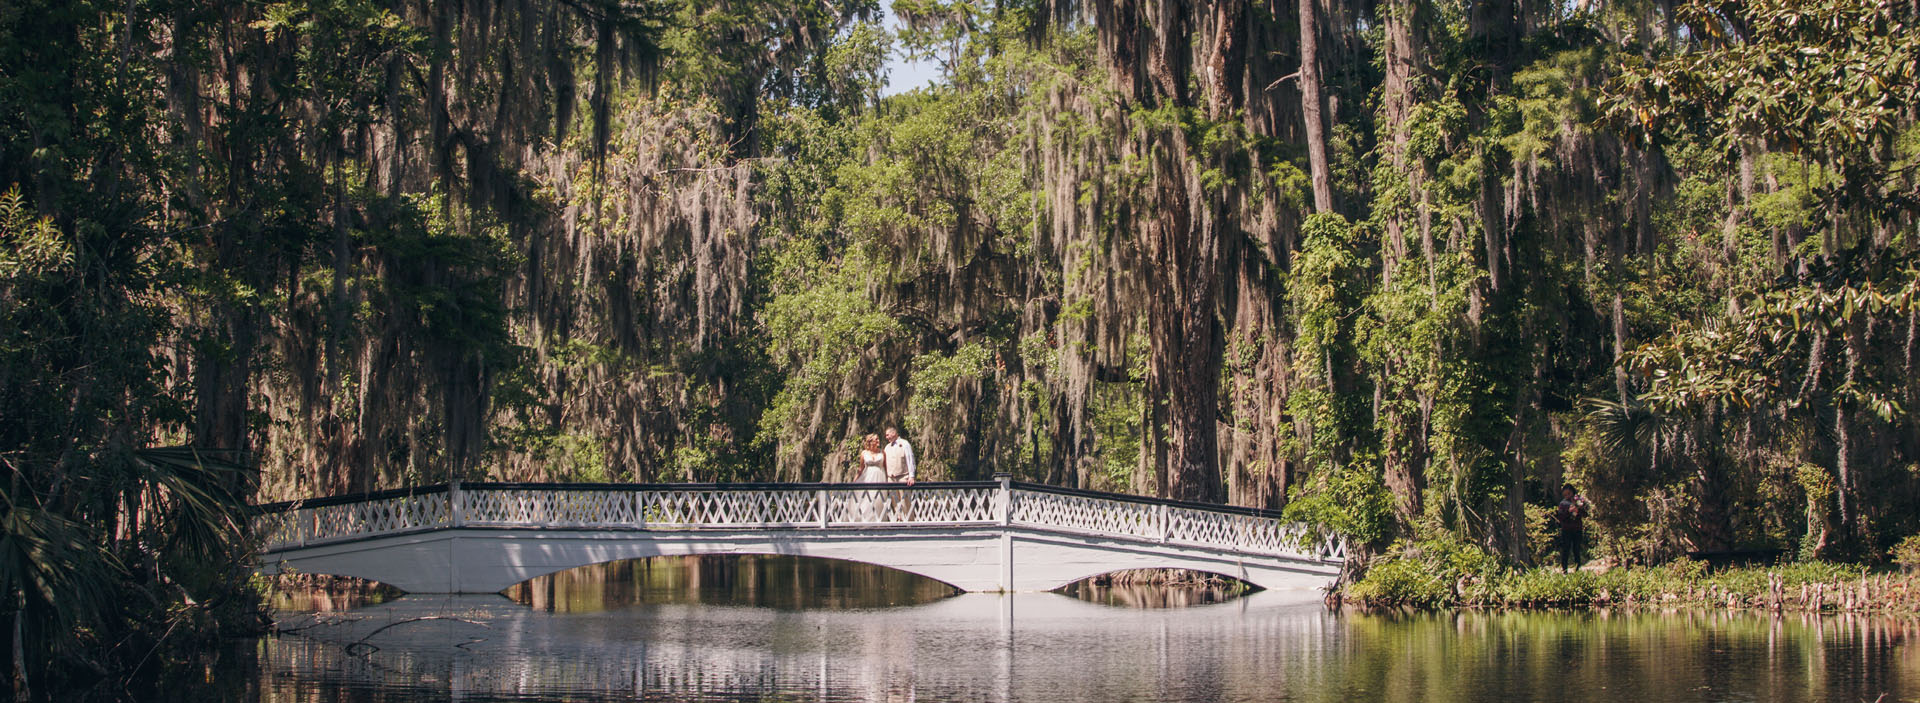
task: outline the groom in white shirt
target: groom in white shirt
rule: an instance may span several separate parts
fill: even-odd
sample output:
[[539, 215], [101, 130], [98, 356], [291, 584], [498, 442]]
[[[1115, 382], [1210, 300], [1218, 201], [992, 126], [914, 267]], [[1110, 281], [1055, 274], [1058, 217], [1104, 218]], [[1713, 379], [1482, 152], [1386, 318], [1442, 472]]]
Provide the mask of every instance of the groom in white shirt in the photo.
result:
[[916, 462], [912, 447], [909, 442], [899, 436], [897, 428], [890, 427], [885, 430], [886, 445], [883, 450], [885, 457], [885, 468], [888, 480], [894, 482], [902, 482], [909, 486], [915, 484], [916, 472]]

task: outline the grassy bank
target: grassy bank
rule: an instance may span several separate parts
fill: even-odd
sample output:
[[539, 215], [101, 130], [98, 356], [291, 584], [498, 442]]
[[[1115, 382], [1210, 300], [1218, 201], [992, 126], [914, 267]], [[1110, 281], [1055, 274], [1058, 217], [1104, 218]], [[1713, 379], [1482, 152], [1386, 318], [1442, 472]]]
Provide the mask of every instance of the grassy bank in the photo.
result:
[[1374, 564], [1362, 579], [1345, 587], [1341, 595], [1346, 602], [1371, 607], [1588, 607], [1621, 606], [1746, 608], [1800, 611], [1867, 612], [1920, 615], [1920, 592], [1911, 573], [1870, 573], [1863, 566], [1817, 562], [1805, 562], [1763, 567], [1743, 567], [1709, 573], [1702, 562], [1682, 559], [1655, 567], [1629, 567], [1565, 573], [1550, 568], [1518, 569], [1506, 567], [1474, 549], [1413, 549]]

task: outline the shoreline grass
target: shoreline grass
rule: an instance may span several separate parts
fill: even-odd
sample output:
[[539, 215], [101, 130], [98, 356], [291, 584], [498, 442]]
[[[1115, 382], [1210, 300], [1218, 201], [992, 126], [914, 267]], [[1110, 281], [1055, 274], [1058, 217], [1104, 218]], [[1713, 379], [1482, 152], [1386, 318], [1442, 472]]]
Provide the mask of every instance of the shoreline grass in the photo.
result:
[[1710, 573], [1701, 562], [1682, 559], [1658, 567], [1635, 566], [1563, 573], [1553, 568], [1514, 569], [1490, 563], [1491, 559], [1451, 559], [1457, 555], [1406, 555], [1376, 563], [1363, 578], [1342, 588], [1341, 601], [1364, 607], [1463, 608], [1542, 608], [1639, 606], [1662, 607], [1702, 607], [1785, 611], [1920, 614], [1920, 591], [1911, 572], [1869, 572], [1864, 566], [1813, 561], [1766, 566], [1732, 568]]

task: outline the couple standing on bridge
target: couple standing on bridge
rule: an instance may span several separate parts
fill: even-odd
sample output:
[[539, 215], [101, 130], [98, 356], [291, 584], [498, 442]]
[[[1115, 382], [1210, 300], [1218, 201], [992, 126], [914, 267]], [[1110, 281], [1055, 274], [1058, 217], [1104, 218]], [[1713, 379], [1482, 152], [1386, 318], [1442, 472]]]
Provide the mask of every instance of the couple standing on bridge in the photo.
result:
[[897, 428], [890, 427], [885, 430], [886, 444], [882, 446], [880, 437], [873, 434], [865, 435], [860, 456], [862, 471], [859, 479], [860, 483], [903, 483], [909, 487], [915, 483], [916, 471], [916, 461], [911, 444], [899, 436]]

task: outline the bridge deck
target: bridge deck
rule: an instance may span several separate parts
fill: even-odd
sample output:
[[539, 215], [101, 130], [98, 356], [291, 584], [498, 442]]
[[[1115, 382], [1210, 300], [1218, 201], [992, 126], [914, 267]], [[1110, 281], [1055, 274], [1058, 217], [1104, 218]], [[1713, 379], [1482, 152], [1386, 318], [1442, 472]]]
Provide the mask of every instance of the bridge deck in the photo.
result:
[[[647, 548], [609, 551], [607, 543], [624, 540], [723, 551], [713, 545], [779, 537], [786, 549], [830, 550], [836, 558], [861, 558], [850, 538], [870, 538], [870, 549], [900, 551], [916, 539], [920, 554], [861, 559], [918, 571], [972, 590], [984, 583], [1006, 590], [1021, 581], [1012, 572], [1015, 534], [1030, 542], [1047, 534], [1077, 538], [1077, 551], [1030, 554], [1028, 558], [1098, 560], [1088, 550], [1112, 556], [1113, 568], [1136, 568], [1145, 554], [1164, 553], [1171, 563], [1206, 567], [1215, 562], [1260, 567], [1306, 567], [1311, 573], [1332, 573], [1344, 559], [1342, 539], [1266, 512], [1004, 481], [923, 483], [910, 487], [893, 484], [538, 484], [464, 483], [262, 506], [254, 521], [266, 565], [326, 555], [325, 569], [351, 563], [350, 552], [374, 553], [360, 542], [377, 541], [396, 549], [384, 558], [446, 560], [449, 571], [474, 558], [472, 543], [457, 557], [459, 539], [490, 538], [515, 549], [545, 535], [542, 554], [561, 561], [663, 553]], [[965, 543], [960, 534], [977, 541], [1000, 539], [1000, 573], [954, 578], [954, 568], [993, 571], [974, 554], [965, 565], [929, 565], [924, 550]], [[493, 565], [508, 574], [546, 573], [530, 564]], [[432, 553], [421, 551], [436, 532], [447, 544]], [[467, 591], [468, 587], [449, 583], [444, 590]], [[562, 554], [563, 543], [581, 555]]]

